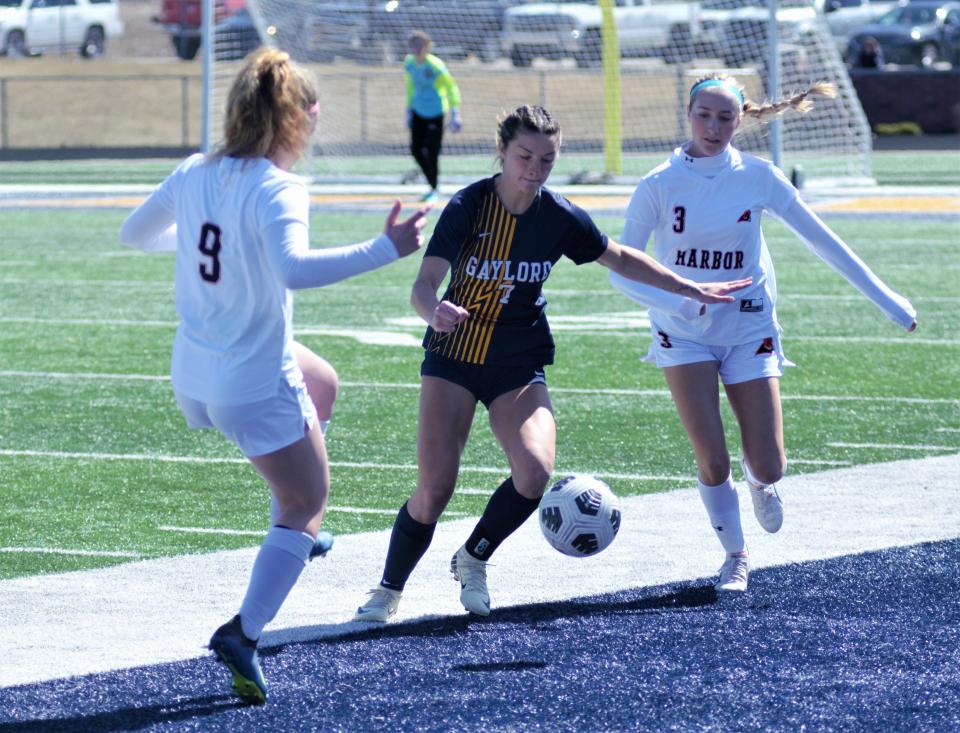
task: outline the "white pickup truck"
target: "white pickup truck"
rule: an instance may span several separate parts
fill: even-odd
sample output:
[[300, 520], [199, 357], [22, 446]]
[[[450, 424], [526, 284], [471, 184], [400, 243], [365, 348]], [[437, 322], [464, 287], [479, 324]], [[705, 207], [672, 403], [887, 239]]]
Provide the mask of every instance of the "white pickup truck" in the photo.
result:
[[[694, 57], [721, 58], [728, 66], [739, 66], [763, 56], [769, 15], [767, 0], [615, 0], [614, 14], [622, 56], [659, 56], [669, 63], [688, 61]], [[601, 59], [602, 12], [597, 2], [564, 2], [558, 1], [523, 4], [508, 8], [505, 13], [501, 44], [503, 52], [511, 58], [515, 66], [528, 66], [534, 57], [557, 58], [573, 57], [579, 66], [592, 66]], [[856, 0], [780, 0], [777, 12], [782, 44], [797, 45], [812, 39], [819, 43], [821, 17], [813, 2], [852, 2]]]
[[[501, 44], [503, 52], [510, 57], [515, 66], [529, 66], [534, 57], [557, 58], [574, 58], [579, 66], [590, 66], [599, 62], [601, 55], [602, 10], [596, 2], [534, 2], [508, 8], [505, 12]], [[662, 55], [668, 60], [683, 60], [697, 44], [699, 38], [715, 21], [703, 17], [699, 2], [685, 2], [681, 0], [615, 0], [614, 13], [622, 56]]]

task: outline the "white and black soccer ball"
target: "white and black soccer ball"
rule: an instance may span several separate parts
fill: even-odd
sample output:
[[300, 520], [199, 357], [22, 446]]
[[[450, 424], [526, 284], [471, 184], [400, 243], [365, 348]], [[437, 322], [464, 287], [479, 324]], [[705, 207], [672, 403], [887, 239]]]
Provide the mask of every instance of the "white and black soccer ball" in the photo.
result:
[[606, 483], [590, 475], [570, 475], [557, 482], [544, 494], [539, 505], [539, 519], [542, 532], [549, 544], [565, 555], [576, 557], [586, 557], [599, 553], [611, 544], [619, 531], [621, 520], [621, 505], [619, 499]]

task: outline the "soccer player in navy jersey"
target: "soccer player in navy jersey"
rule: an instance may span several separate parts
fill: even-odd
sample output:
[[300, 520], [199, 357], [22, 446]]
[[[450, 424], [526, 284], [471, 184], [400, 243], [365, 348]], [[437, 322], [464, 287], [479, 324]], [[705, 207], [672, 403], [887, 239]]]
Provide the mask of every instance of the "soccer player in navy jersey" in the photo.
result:
[[718, 380], [722, 381], [730, 405], [739, 424], [743, 449], [742, 467], [758, 522], [769, 533], [781, 529], [784, 508], [774, 486], [786, 469], [779, 379], [786, 364], [775, 307], [777, 292], [772, 262], [760, 226], [764, 210], [777, 215], [820, 257], [874, 303], [892, 321], [911, 332], [916, 328], [916, 312], [908, 300], [890, 289], [805, 205], [796, 189], [771, 162], [736, 150], [730, 143], [742, 120], [765, 122], [788, 110], [803, 112], [811, 107], [810, 96], [833, 96], [831, 85], [819, 84], [786, 99], [760, 105], [746, 98], [742, 87], [731, 77], [717, 73], [697, 80], [690, 88], [688, 110], [692, 138], [640, 181], [628, 207], [623, 236], [624, 244], [643, 252], [652, 233], [656, 259], [676, 273], [698, 281], [721, 277], [752, 277], [752, 286], [738, 293], [736, 302], [705, 306], [679, 293], [667, 293], [610, 273], [611, 282], [627, 296], [649, 307], [653, 337], [647, 359], [662, 369], [695, 454], [698, 470], [698, 488], [712, 525], [726, 553], [715, 588], [722, 592], [744, 592], [748, 586], [749, 562], [719, 403]]
[[[454, 492], [460, 464], [478, 401], [487, 408], [492, 430], [506, 455], [511, 473], [494, 492], [473, 532], [451, 561], [451, 571], [461, 585], [460, 599], [467, 611], [484, 616], [491, 612], [485, 565], [497, 547], [535, 511], [554, 468], [556, 433], [543, 367], [553, 362], [554, 344], [546, 318], [542, 286], [562, 255], [580, 264], [596, 261], [623, 276], [707, 303], [731, 302], [730, 293], [751, 283], [748, 277], [720, 283], [695, 283], [671, 272], [644, 253], [623, 247], [600, 232], [586, 212], [544, 186], [561, 149], [560, 125], [541, 107], [524, 106], [503, 117], [498, 128], [498, 151], [503, 173], [476, 182], [454, 195], [438, 221], [412, 289], [412, 305], [428, 324], [424, 342], [418, 430], [418, 485], [395, 521], [381, 582], [357, 611], [356, 620], [383, 622], [395, 614], [406, 581], [431, 542], [436, 523]], [[441, 284], [452, 270], [444, 296], [436, 297]]]

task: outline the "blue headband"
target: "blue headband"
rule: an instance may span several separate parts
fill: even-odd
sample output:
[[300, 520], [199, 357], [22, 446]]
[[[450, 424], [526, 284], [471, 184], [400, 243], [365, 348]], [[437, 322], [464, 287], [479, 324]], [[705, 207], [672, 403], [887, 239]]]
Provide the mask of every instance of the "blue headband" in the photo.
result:
[[733, 93], [739, 100], [741, 107], [744, 105], [745, 101], [744, 95], [730, 79], [706, 79], [695, 84], [690, 91], [690, 96], [691, 102], [699, 90], [714, 87], [721, 87]]

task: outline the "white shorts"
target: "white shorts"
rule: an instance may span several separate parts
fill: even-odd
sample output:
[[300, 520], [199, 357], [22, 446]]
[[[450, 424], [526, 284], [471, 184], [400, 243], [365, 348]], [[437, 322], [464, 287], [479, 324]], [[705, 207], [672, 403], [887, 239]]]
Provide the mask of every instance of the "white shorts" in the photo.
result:
[[649, 350], [643, 361], [656, 364], [660, 368], [710, 361], [717, 362], [720, 377], [725, 386], [762, 378], [782, 376], [784, 367], [796, 366], [784, 356], [779, 333], [775, 331], [769, 337], [734, 346], [716, 346], [672, 337], [661, 331], [655, 331]]
[[253, 403], [234, 405], [212, 405], [192, 399], [175, 391], [175, 396], [189, 427], [193, 429], [217, 428], [225, 437], [236, 443], [245, 456], [252, 457], [268, 454], [292, 444], [304, 437], [307, 431], [317, 423], [317, 414], [304, 384], [291, 385], [282, 377], [278, 377], [278, 391], [274, 397]]

